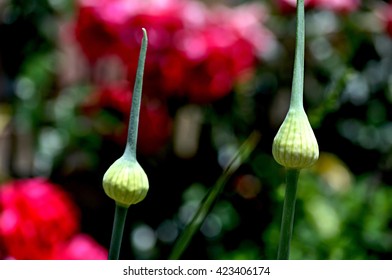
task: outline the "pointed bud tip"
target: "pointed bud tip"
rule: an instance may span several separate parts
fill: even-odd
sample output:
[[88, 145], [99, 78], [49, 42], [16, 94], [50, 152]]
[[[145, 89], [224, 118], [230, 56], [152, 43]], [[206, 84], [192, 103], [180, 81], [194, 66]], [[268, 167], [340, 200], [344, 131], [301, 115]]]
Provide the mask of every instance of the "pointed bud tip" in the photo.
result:
[[143, 36], [143, 41], [147, 41], [148, 39], [147, 32], [145, 28], [142, 28]]

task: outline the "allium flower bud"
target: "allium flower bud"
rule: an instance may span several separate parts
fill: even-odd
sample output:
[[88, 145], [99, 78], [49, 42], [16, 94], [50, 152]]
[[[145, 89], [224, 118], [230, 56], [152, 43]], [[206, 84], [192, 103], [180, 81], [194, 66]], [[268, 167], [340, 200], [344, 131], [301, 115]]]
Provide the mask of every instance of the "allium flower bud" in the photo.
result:
[[287, 168], [294, 169], [300, 169], [308, 167], [315, 163], [317, 161], [319, 154], [318, 144], [305, 112], [302, 108], [298, 109], [291, 108], [288, 113], [283, 123], [274, 139], [272, 152], [276, 161]]
[[136, 159], [136, 147], [139, 122], [139, 114], [141, 101], [143, 78], [143, 74], [147, 48], [147, 43], [148, 39], [146, 30], [143, 28], [143, 35], [135, 83], [132, 100], [132, 102], [126, 147], [123, 155], [111, 165], [104, 175], [103, 180], [103, 187], [105, 192], [110, 198], [114, 199], [117, 205], [126, 208], [143, 200], [145, 197], [149, 188], [148, 177]]
[[128, 208], [130, 205], [135, 204], [141, 201], [145, 198], [149, 188], [149, 184], [147, 176], [140, 164], [134, 159], [130, 159], [130, 160], [123, 156], [114, 162], [105, 173], [103, 179], [103, 186], [105, 193], [119, 205]]

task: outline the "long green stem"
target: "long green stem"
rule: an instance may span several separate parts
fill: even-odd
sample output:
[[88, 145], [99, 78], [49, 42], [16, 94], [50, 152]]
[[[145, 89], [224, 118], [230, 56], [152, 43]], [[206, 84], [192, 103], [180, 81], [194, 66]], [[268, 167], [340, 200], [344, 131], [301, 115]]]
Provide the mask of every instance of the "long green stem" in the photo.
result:
[[116, 204], [115, 211], [114, 221], [113, 226], [111, 241], [108, 258], [110, 260], [118, 260], [119, 258], [120, 250], [121, 246], [124, 227], [127, 214], [128, 208]]
[[253, 132], [248, 138], [241, 146], [238, 151], [234, 156], [222, 174], [218, 179], [215, 184], [212, 188], [207, 194], [202, 201], [199, 208], [194, 216], [183, 232], [177, 240], [175, 244], [172, 252], [168, 259], [175, 260], [179, 259], [189, 244], [194, 235], [201, 226], [203, 222], [213, 206], [219, 195], [222, 191], [226, 183], [230, 177], [238, 168], [242, 162], [246, 161], [251, 153], [255, 148], [260, 139], [260, 134], [257, 132]]
[[143, 32], [143, 36], [141, 46], [136, 76], [133, 93], [132, 100], [132, 104], [129, 123], [127, 141], [126, 147], [124, 155], [129, 157], [136, 158], [136, 149], [138, 132], [139, 116], [141, 100], [142, 93], [143, 79], [144, 67], [146, 56], [148, 40], [146, 29], [142, 28]]
[[299, 175], [299, 170], [293, 169], [288, 169], [286, 173], [286, 189], [283, 210], [281, 226], [280, 239], [278, 251], [278, 260], [289, 260], [290, 245], [292, 234], [295, 209], [296, 197], [298, 177]]
[[290, 106], [292, 108], [299, 108], [297, 109], [303, 108], [303, 96], [304, 74], [304, 63], [305, 41], [305, 33], [304, 4], [304, 0], [297, 0], [297, 18], [296, 29], [297, 27], [296, 36], [296, 46], [294, 66], [293, 78], [291, 99]]
[[[282, 260], [289, 260], [290, 244], [292, 235], [295, 209], [297, 186], [300, 169], [286, 169], [286, 189], [282, 217], [280, 237], [277, 259]], [[304, 0], [297, 0], [297, 19], [296, 46], [293, 77], [292, 91], [290, 103], [290, 109], [294, 109], [303, 110], [303, 98], [304, 76], [304, 63], [305, 41], [305, 23]]]

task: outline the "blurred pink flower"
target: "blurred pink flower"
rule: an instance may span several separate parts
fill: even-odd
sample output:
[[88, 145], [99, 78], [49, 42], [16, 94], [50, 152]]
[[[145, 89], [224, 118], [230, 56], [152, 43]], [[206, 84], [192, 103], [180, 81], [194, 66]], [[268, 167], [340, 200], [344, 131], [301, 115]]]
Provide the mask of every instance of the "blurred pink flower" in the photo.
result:
[[[251, 4], [230, 8], [223, 6], [217, 6], [213, 9], [205, 11], [206, 16], [204, 26], [190, 30], [184, 30], [178, 33], [177, 47], [185, 57], [185, 73], [184, 82], [179, 90], [183, 92], [187, 97], [190, 102], [199, 103], [208, 103], [219, 99], [227, 95], [232, 89], [235, 83], [242, 81], [248, 78], [253, 74], [259, 56], [266, 52], [270, 47], [272, 36], [268, 30], [264, 29], [260, 23], [264, 21], [266, 16], [261, 6], [256, 4]], [[165, 71], [164, 67], [161, 71]]]
[[53, 248], [58, 244], [67, 240], [77, 232], [79, 228], [79, 215], [78, 210], [67, 193], [57, 186], [41, 178], [25, 179], [12, 181], [0, 187], [0, 244], [4, 249], [7, 256], [17, 259], [49, 259]]
[[320, 8], [331, 10], [336, 12], [345, 13], [351, 12], [357, 10], [360, 4], [360, 0], [317, 0], [316, 6]]
[[140, 118], [138, 136], [140, 140], [138, 143], [138, 149], [142, 154], [147, 155], [155, 154], [159, 152], [167, 143], [172, 133], [172, 120], [168, 113], [166, 106], [161, 102], [157, 100], [151, 100], [153, 101], [146, 102], [141, 109], [140, 114]]
[[77, 39], [80, 43], [81, 48], [88, 60], [92, 63], [96, 62], [100, 57], [117, 53], [116, 49], [118, 44], [118, 29], [119, 27], [116, 22], [104, 20], [103, 15], [99, 12], [98, 7], [108, 1], [82, 1], [77, 17], [77, 24], [75, 28], [75, 34]]
[[[304, 5], [305, 3], [305, 8], [311, 8], [315, 7], [316, 8], [325, 9], [340, 13], [346, 13], [351, 12], [357, 10], [360, 4], [360, 0], [305, 0]], [[282, 12], [295, 12], [297, 0], [277, 0], [278, 6]]]
[[191, 102], [200, 103], [212, 102], [230, 93], [235, 84], [251, 74], [260, 55], [266, 52], [270, 46], [273, 36], [262, 24], [267, 19], [263, 9], [259, 4], [243, 5], [233, 8], [218, 6], [208, 8], [201, 2], [189, 0], [164, 0], [131, 1], [119, 0], [112, 1], [104, 0], [80, 1], [76, 26], [76, 36], [86, 57], [93, 63], [104, 56], [113, 55], [119, 56], [127, 67], [130, 81], [134, 79], [139, 51], [142, 26], [147, 29], [149, 36], [149, 42], [145, 70], [145, 80], [144, 93], [155, 98], [164, 99], [171, 96], [184, 98]]
[[376, 11], [376, 12], [380, 17], [386, 31], [389, 35], [390, 36], [392, 37], [392, 1], [388, 4], [386, 4], [380, 5]]
[[[276, 0], [277, 2], [277, 4], [281, 12], [288, 13], [294, 12], [296, 9], [297, 0]], [[305, 9], [306, 8], [313, 7], [314, 3], [318, 1], [316, 0], [304, 0]]]
[[84, 234], [77, 234], [68, 241], [64, 243], [58, 244], [53, 251], [51, 258], [55, 260], [104, 260], [108, 258], [108, 253], [106, 249], [99, 244], [92, 238], [88, 235]]
[[28, 260], [41, 259], [45, 260], [54, 259], [107, 259], [107, 250], [98, 244], [88, 235], [78, 233], [79, 227], [79, 211], [69, 195], [57, 185], [53, 184], [42, 178], [34, 178], [30, 179], [23, 179], [12, 181], [0, 186], [0, 259], [21, 259]]

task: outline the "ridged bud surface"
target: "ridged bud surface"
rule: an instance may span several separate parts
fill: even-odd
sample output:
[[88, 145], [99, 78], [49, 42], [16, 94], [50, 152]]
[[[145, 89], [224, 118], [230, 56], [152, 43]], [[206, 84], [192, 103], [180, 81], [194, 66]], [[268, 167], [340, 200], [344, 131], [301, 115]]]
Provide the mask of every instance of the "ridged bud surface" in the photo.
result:
[[149, 188], [149, 182], [146, 174], [140, 165], [136, 160], [128, 160], [122, 157], [121, 157], [111, 165], [104, 175], [103, 180], [103, 187], [106, 194], [118, 204], [124, 207], [128, 207], [141, 201], [145, 198]]
[[274, 157], [277, 162], [287, 168], [294, 169], [300, 169], [308, 167], [315, 163], [319, 156], [319, 151], [318, 144], [305, 112], [304, 110], [290, 109], [283, 123], [274, 139], [272, 152]]

